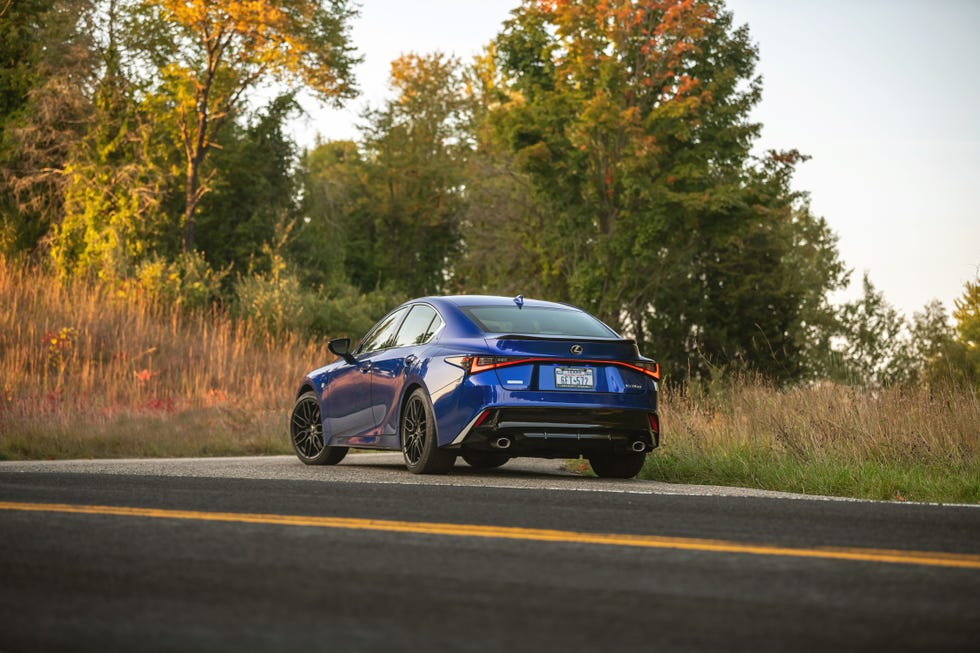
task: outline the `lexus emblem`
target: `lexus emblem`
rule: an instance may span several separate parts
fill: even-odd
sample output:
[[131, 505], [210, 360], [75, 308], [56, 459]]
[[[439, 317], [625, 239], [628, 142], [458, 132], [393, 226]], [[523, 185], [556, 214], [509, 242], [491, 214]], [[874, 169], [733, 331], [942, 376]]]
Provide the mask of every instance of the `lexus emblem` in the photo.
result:
[[576, 345], [571, 346], [570, 351], [572, 354], [579, 355], [583, 353], [583, 347], [580, 345], [576, 344]]

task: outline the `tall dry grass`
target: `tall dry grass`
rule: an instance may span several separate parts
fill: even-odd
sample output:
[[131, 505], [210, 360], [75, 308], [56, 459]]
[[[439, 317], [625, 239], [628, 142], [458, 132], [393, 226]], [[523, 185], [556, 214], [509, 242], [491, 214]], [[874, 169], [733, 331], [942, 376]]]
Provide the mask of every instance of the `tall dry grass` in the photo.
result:
[[871, 390], [825, 382], [780, 390], [759, 380], [744, 378], [707, 387], [669, 388], [662, 397], [662, 419], [665, 431], [662, 451], [648, 458], [646, 476], [680, 482], [739, 485], [798, 492], [883, 499], [980, 502], [980, 399], [974, 389], [960, 386], [901, 386]]
[[232, 321], [224, 312], [184, 313], [154, 303], [130, 288], [83, 282], [64, 283], [32, 266], [18, 265], [0, 258], [0, 458], [22, 458], [287, 452], [284, 421], [298, 381], [304, 372], [332, 358], [322, 341], [312, 341], [294, 336], [272, 337], [245, 321]]

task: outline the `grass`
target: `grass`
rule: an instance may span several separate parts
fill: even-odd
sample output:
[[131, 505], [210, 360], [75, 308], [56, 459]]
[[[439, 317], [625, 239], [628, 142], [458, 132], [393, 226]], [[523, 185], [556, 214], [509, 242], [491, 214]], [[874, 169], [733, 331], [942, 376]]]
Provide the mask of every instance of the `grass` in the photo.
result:
[[728, 485], [813, 494], [876, 499], [980, 503], [980, 398], [970, 388], [913, 386], [873, 390], [823, 383], [780, 390], [757, 380], [739, 379], [707, 389], [668, 389], [662, 394], [661, 413], [665, 432], [661, 449], [649, 456], [641, 477], [681, 483]]
[[[65, 284], [35, 268], [0, 260], [0, 459], [50, 459], [108, 457], [206, 456], [290, 453], [285, 421], [297, 382], [306, 371], [332, 358], [322, 340], [286, 335], [274, 337], [246, 321], [234, 321], [222, 312], [188, 313], [154, 303], [124, 286], [77, 282]], [[743, 486], [795, 492], [894, 500], [980, 503], [980, 400], [973, 389], [917, 386], [870, 391], [827, 383], [780, 390], [759, 381], [743, 379], [708, 387], [666, 388], [661, 397], [661, 416], [665, 431], [661, 449], [648, 456], [642, 477], [672, 482]]]
[[245, 321], [234, 321], [222, 312], [181, 312], [155, 303], [126, 288], [79, 282], [64, 284], [32, 267], [25, 267], [0, 259], [0, 418], [0, 459], [36, 459], [142, 456], [233, 455], [290, 452], [285, 421], [298, 381], [306, 371], [332, 358], [323, 342], [288, 335], [273, 337]]

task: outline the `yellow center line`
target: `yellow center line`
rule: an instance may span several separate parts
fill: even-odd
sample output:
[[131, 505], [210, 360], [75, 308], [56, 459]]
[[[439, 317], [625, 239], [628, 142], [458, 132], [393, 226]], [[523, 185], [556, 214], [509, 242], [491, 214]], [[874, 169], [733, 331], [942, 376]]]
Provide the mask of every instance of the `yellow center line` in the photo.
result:
[[980, 569], [980, 555], [955, 553], [859, 548], [820, 547], [801, 548], [718, 540], [627, 534], [597, 533], [513, 527], [355, 518], [216, 512], [129, 507], [48, 503], [0, 502], [0, 510], [101, 515], [218, 522], [260, 524], [409, 533], [461, 537], [471, 537], [600, 545], [809, 558]]

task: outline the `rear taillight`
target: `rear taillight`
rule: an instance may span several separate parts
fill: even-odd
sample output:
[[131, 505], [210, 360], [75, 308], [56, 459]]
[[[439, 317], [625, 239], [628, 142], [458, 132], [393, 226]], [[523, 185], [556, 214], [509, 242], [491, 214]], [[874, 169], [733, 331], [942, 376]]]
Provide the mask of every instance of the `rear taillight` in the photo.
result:
[[478, 355], [467, 355], [465, 356], [457, 356], [447, 357], [446, 361], [451, 364], [462, 368], [472, 374], [496, 368], [528, 361], [529, 359], [523, 358], [494, 356]]
[[449, 363], [463, 369], [472, 374], [501, 367], [526, 363], [546, 363], [594, 366], [599, 365], [614, 365], [633, 369], [655, 380], [659, 381], [661, 377], [659, 363], [650, 361], [627, 362], [607, 360], [546, 358], [476, 355], [452, 356], [444, 359]]
[[641, 361], [629, 364], [628, 366], [632, 367], [652, 378], [659, 381], [661, 376], [659, 363], [651, 361], [649, 362]]
[[651, 432], [659, 434], [660, 430], [659, 418], [657, 414], [651, 412], [648, 416]]

